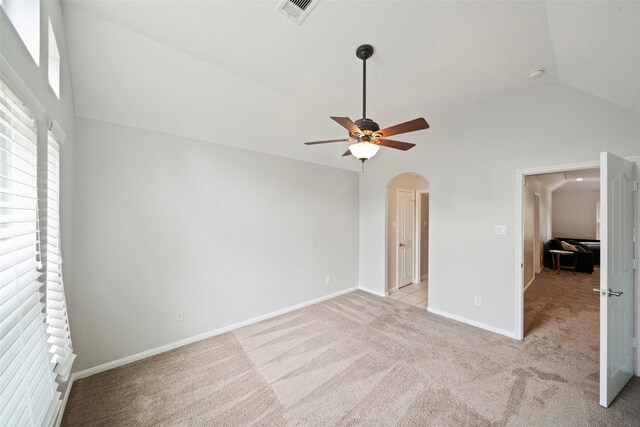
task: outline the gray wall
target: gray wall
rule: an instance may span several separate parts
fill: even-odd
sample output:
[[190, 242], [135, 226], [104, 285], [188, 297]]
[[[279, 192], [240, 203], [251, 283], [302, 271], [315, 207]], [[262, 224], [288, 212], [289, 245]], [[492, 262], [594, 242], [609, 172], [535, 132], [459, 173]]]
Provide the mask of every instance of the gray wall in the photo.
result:
[[[84, 118], [76, 119], [76, 256], [75, 281], [79, 284], [71, 301], [75, 343], [78, 354], [76, 371], [95, 366], [358, 285], [358, 173]], [[176, 322], [176, 310], [184, 310], [184, 322]], [[332, 275], [331, 285], [324, 282], [327, 275]]]
[[571, 188], [569, 189], [561, 188], [553, 192], [553, 201], [552, 228], [554, 237], [570, 237], [588, 239], [596, 239], [597, 207], [600, 196], [600, 191], [591, 189], [579, 189]]

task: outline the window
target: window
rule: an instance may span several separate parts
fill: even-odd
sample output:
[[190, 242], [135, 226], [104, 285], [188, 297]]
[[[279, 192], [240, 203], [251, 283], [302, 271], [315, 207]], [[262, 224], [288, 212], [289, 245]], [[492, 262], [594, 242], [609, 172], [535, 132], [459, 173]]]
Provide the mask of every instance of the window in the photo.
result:
[[0, 5], [3, 9], [30, 53], [36, 64], [39, 65], [40, 45], [40, 0], [0, 0]]
[[48, 32], [48, 76], [49, 84], [58, 98], [60, 98], [60, 55], [51, 20], [49, 18], [48, 27], [49, 31]]
[[59, 191], [60, 183], [59, 178], [60, 166], [59, 143], [54, 132], [51, 129], [48, 133], [47, 156], [46, 212], [46, 236], [42, 236], [46, 246], [46, 253], [44, 257], [46, 261], [47, 317], [49, 340], [51, 345], [52, 361], [55, 365], [55, 371], [59, 382], [67, 381], [75, 355], [72, 348], [62, 276], [62, 261], [60, 245], [59, 208]]
[[38, 426], [50, 423], [59, 406], [59, 395], [52, 366], [50, 362], [48, 338], [45, 328], [41, 288], [38, 269], [39, 255], [38, 249], [37, 176], [37, 148], [35, 122], [29, 109], [0, 81], [0, 391], [0, 426], [27, 425]]

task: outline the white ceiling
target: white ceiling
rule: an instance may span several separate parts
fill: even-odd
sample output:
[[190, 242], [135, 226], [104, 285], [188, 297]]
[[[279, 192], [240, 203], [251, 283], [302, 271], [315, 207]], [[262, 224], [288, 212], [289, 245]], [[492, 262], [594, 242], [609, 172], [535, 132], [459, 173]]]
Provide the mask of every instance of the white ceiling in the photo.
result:
[[[577, 2], [505, 1], [438, 2], [394, 1], [361, 2], [322, 0], [300, 27], [276, 11], [277, 1], [63, 1], [76, 110], [79, 115], [341, 167], [357, 168], [358, 164], [339, 157], [344, 148], [333, 145], [306, 147], [303, 141], [344, 137], [345, 132], [329, 119], [329, 115], [345, 115], [357, 120], [361, 112], [361, 63], [355, 56], [356, 46], [370, 42], [377, 50], [368, 63], [368, 115], [383, 127], [424, 115], [432, 125], [458, 109], [533, 87], [560, 81], [640, 113], [640, 2]], [[541, 65], [547, 70], [543, 78], [528, 80], [525, 73]], [[412, 143], [426, 140], [429, 131], [398, 137]]]
[[553, 192], [558, 191], [593, 190], [600, 190], [600, 169], [585, 169], [583, 170], [577, 170], [562, 172], [533, 175], [529, 177], [536, 180]]

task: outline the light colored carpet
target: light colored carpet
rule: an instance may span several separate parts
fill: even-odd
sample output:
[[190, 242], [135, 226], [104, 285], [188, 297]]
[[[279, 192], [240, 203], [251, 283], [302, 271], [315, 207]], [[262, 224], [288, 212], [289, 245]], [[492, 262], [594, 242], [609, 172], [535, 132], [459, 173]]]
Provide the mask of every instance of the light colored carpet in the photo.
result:
[[521, 425], [576, 426], [595, 425], [640, 426], [640, 380], [635, 377], [608, 410], [598, 406], [597, 317], [597, 295], [590, 293], [593, 277], [563, 272], [560, 278], [546, 271], [526, 293], [527, 337], [523, 343], [433, 315], [419, 308], [359, 291], [103, 373], [75, 382], [62, 423], [66, 426], [101, 425], [107, 426], [194, 425], [236, 426], [241, 425], [475, 425]]

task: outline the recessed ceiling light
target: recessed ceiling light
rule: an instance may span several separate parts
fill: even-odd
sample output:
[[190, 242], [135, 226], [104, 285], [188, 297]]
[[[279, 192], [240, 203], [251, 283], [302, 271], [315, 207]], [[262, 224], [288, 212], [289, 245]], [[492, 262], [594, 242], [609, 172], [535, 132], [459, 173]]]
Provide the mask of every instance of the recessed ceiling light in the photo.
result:
[[583, 181], [583, 178], [576, 178], [576, 181]]
[[530, 71], [527, 75], [527, 76], [529, 79], [533, 79], [541, 76], [545, 71], [545, 69], [541, 67]]

